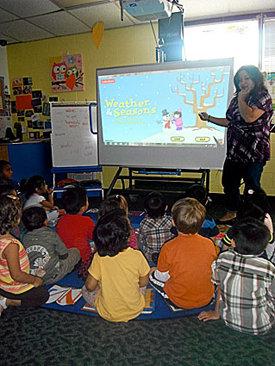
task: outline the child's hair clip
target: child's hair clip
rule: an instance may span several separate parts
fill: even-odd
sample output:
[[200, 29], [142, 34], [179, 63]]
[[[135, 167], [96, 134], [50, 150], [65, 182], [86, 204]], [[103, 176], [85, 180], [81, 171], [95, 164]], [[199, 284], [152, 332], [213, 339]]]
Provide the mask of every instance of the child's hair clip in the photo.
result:
[[115, 197], [117, 199], [121, 198], [120, 197], [120, 195], [116, 194]]

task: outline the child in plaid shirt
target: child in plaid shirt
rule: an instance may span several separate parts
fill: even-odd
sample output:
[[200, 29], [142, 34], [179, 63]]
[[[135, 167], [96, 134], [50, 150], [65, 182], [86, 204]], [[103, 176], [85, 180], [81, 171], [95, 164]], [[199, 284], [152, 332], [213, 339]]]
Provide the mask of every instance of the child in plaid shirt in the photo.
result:
[[197, 318], [204, 321], [219, 319], [220, 317], [224, 320], [226, 325], [238, 331], [255, 335], [263, 334], [270, 330], [274, 324], [275, 310], [275, 266], [266, 259], [259, 257], [266, 247], [271, 234], [265, 224], [258, 220], [252, 218], [248, 218], [235, 226], [232, 230], [232, 244], [235, 250], [229, 250], [221, 254], [217, 260], [212, 264], [212, 282], [218, 286], [218, 298], [215, 311], [201, 312]]
[[170, 239], [175, 236], [171, 233], [171, 229], [173, 225], [172, 221], [172, 217], [166, 213], [167, 207], [164, 197], [161, 193], [157, 192], [152, 192], [145, 198], [145, 206], [146, 216], [141, 222], [140, 226], [138, 239], [139, 247], [142, 251], [149, 262], [156, 265], [159, 253], [162, 246], [166, 241]]

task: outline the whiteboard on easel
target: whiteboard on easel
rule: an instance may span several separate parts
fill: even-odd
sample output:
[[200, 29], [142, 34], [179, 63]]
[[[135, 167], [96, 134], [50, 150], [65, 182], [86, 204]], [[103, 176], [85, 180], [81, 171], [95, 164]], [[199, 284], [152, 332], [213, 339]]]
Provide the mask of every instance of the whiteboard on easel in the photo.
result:
[[52, 157], [53, 167], [98, 166], [97, 133], [96, 106], [96, 102], [91, 102], [89, 103], [51, 103], [51, 114], [52, 132], [51, 137]]

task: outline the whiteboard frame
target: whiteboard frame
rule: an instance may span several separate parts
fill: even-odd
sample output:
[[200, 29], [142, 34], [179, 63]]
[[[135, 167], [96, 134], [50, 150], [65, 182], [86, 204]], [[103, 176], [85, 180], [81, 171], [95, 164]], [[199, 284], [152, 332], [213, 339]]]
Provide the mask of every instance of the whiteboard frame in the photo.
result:
[[[58, 170], [61, 172], [67, 171], [71, 169], [78, 171], [92, 171], [95, 167], [95, 169], [99, 169], [98, 160], [98, 146], [97, 141], [98, 143], [97, 132], [97, 101], [92, 101], [88, 102], [50, 102], [51, 120], [52, 125], [51, 142], [52, 164], [54, 170]], [[53, 138], [54, 134], [54, 126], [52, 118], [52, 112], [53, 108], [67, 108], [70, 107], [89, 107], [89, 121], [90, 131], [93, 136], [96, 136], [96, 147], [94, 150], [96, 153], [95, 161], [97, 162], [90, 165], [85, 164], [83, 165], [78, 165], [74, 164], [68, 165], [64, 164], [64, 165], [54, 163], [55, 159], [54, 158], [55, 155]]]

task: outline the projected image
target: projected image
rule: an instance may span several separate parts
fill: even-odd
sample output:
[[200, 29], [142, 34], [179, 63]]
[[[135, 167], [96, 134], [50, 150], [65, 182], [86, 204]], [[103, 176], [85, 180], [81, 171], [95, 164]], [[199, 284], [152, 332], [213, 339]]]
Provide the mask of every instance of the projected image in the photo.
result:
[[108, 145], [148, 146], [163, 145], [176, 146], [183, 145], [200, 146], [204, 145], [214, 147], [224, 144], [225, 138], [224, 128], [207, 123], [199, 118], [198, 113], [203, 112], [216, 116], [225, 117], [228, 99], [229, 80], [230, 66], [213, 66], [211, 67], [167, 70], [121, 74], [105, 76], [101, 74], [98, 78], [103, 144]]

